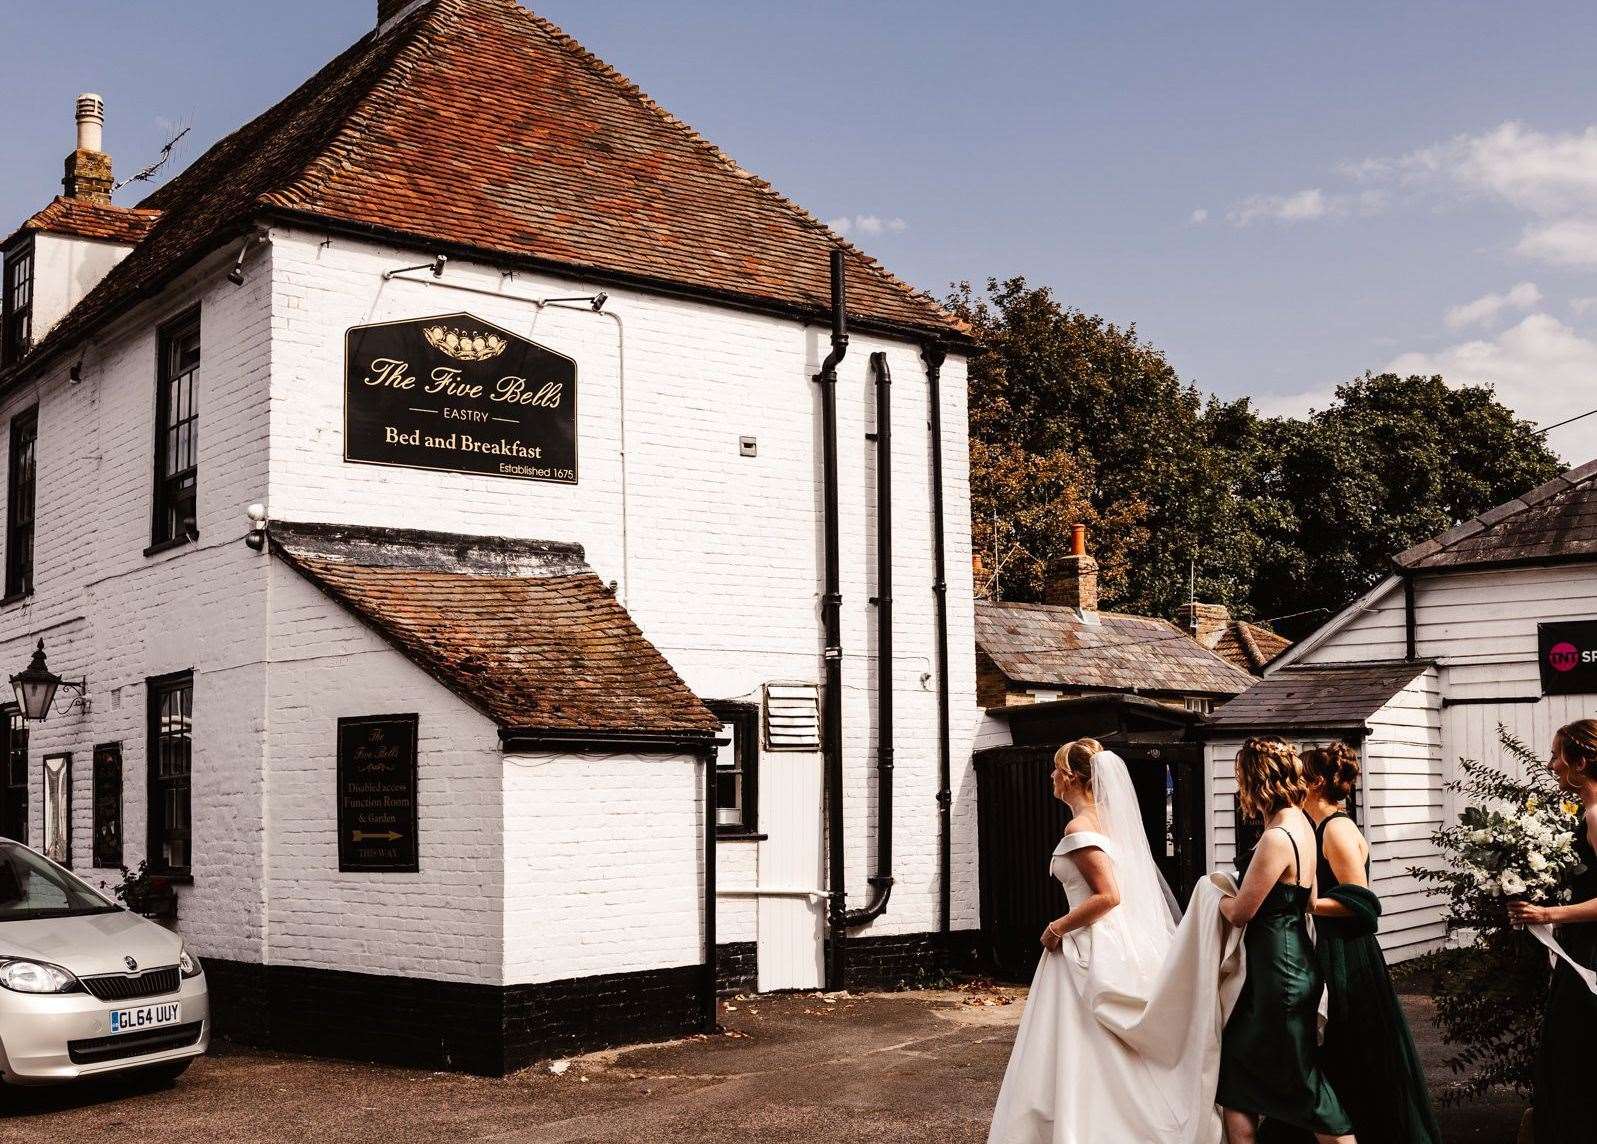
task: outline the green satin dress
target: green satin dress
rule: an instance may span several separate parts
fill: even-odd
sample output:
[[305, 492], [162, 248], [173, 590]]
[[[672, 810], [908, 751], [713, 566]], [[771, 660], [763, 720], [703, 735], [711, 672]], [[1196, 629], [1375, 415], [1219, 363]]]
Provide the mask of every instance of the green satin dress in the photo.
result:
[[[1273, 886], [1247, 927], [1244, 939], [1246, 975], [1242, 991], [1224, 1029], [1217, 1101], [1224, 1108], [1258, 1114], [1269, 1120], [1327, 1135], [1347, 1135], [1353, 1131], [1351, 1122], [1319, 1066], [1317, 1056], [1317, 1008], [1323, 985], [1304, 920], [1312, 890], [1294, 881]], [[1294, 879], [1302, 877], [1296, 843], [1289, 832], [1280, 827], [1294, 848]]]
[[[1319, 1058], [1323, 1071], [1352, 1121], [1359, 1144], [1440, 1144], [1442, 1138], [1429, 1101], [1423, 1070], [1377, 939], [1352, 920], [1317, 917], [1315, 955], [1328, 994], [1328, 1019]], [[1331, 821], [1351, 816], [1337, 811], [1316, 825], [1318, 896], [1327, 897], [1340, 883], [1324, 853], [1324, 832]], [[1279, 1128], [1259, 1134], [1262, 1144], [1312, 1144], [1312, 1133]]]
[[[1545, 1009], [1542, 1038], [1536, 1067], [1533, 1122], [1535, 1144], [1588, 1144], [1597, 1137], [1597, 1072], [1593, 1068], [1593, 1049], [1597, 1042], [1597, 998], [1568, 964], [1558, 959]], [[1588, 968], [1597, 968], [1597, 921], [1554, 927], [1559, 942], [1572, 957]], [[1572, 880], [1572, 903], [1578, 903], [1597, 898], [1597, 855], [1589, 844], [1583, 822], [1577, 825], [1576, 852], [1587, 869]]]

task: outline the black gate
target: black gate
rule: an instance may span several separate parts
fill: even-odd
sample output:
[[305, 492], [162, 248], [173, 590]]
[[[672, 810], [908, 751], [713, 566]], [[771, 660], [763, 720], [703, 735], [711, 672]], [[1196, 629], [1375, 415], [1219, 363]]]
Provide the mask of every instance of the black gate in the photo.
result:
[[980, 750], [974, 757], [977, 786], [982, 930], [995, 967], [1003, 976], [1026, 980], [1035, 969], [1043, 927], [1069, 909], [1064, 893], [1048, 871], [1050, 856], [1071, 814], [1051, 793], [1052, 756], [1064, 741], [1089, 733], [1126, 759], [1155, 861], [1183, 906], [1207, 865], [1204, 845], [1202, 746], [1182, 738], [1198, 717], [1135, 698], [1122, 696], [1063, 701], [1015, 709], [1009, 721], [1017, 745]]

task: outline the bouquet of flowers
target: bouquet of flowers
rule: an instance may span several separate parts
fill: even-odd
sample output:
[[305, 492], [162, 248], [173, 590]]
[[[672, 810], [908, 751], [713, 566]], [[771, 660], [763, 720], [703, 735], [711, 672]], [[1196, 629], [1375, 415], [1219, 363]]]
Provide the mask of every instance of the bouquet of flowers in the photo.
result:
[[1455, 872], [1464, 893], [1491, 899], [1531, 898], [1544, 903], [1566, 900], [1568, 879], [1584, 869], [1577, 857], [1573, 829], [1580, 810], [1579, 804], [1560, 797], [1531, 793], [1519, 806], [1504, 810], [1479, 806], [1465, 807], [1458, 824], [1441, 833], [1451, 836], [1444, 845], [1453, 857]]

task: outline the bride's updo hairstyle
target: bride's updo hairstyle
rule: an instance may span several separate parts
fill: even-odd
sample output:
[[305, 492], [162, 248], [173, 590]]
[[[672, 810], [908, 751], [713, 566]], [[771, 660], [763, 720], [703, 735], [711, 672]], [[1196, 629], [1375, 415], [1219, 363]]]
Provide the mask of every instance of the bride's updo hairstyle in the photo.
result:
[[1297, 747], [1281, 739], [1272, 737], [1254, 737], [1247, 740], [1236, 756], [1235, 770], [1240, 808], [1247, 819], [1261, 822], [1280, 809], [1291, 806], [1301, 806], [1308, 796], [1309, 786]]
[[1054, 769], [1084, 786], [1090, 786], [1093, 777], [1091, 761], [1094, 756], [1102, 752], [1104, 748], [1097, 740], [1089, 737], [1084, 737], [1070, 742], [1059, 748], [1054, 757]]
[[1597, 779], [1597, 719], [1583, 719], [1565, 725], [1556, 732], [1553, 742], [1554, 757], [1561, 755], [1567, 763], [1588, 780]]
[[1334, 741], [1325, 746], [1311, 749], [1303, 753], [1302, 762], [1306, 777], [1311, 786], [1320, 788], [1326, 798], [1333, 803], [1348, 800], [1357, 782], [1360, 772], [1360, 761], [1357, 752], [1345, 742]]

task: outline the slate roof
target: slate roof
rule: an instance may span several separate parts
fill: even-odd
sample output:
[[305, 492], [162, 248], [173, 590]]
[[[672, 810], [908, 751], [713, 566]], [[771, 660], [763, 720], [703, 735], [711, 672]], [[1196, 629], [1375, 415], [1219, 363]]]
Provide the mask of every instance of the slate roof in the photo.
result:
[[160, 210], [132, 208], [58, 196], [51, 203], [31, 217], [0, 245], [5, 248], [27, 233], [45, 233], [131, 245], [138, 243], [147, 235], [161, 215]]
[[765, 306], [823, 320], [830, 308], [829, 253], [836, 247], [848, 252], [850, 314], [885, 327], [962, 339], [968, 329], [926, 295], [901, 282], [764, 181], [741, 167], [551, 23], [508, 0], [432, 0], [384, 35], [368, 34], [277, 105], [219, 143], [140, 206], [163, 212], [146, 239], [12, 371], [25, 373], [88, 333], [113, 313], [153, 293], [222, 243], [242, 236], [258, 217], [269, 216], [338, 225], [396, 243], [480, 252], [512, 263]]
[[1253, 678], [1195, 642], [1185, 631], [1164, 619], [1100, 612], [1096, 625], [1084, 622], [1073, 608], [1051, 605], [978, 602], [976, 606], [976, 642], [1011, 683], [1115, 690], [1235, 695], [1256, 682]]
[[1395, 563], [1404, 570], [1419, 571], [1476, 568], [1522, 563], [1597, 559], [1597, 459], [1568, 471], [1533, 490], [1395, 556]]
[[270, 532], [272, 552], [372, 628], [431, 676], [507, 730], [623, 734], [712, 733], [721, 725], [670, 666], [584, 560], [580, 545], [395, 530], [275, 523]]
[[1322, 665], [1295, 665], [1282, 668], [1257, 682], [1245, 692], [1217, 707], [1210, 716], [1211, 728], [1241, 730], [1289, 730], [1297, 728], [1352, 729], [1360, 727], [1402, 689], [1432, 666], [1431, 662], [1415, 660]]
[[1292, 641], [1265, 627], [1242, 620], [1231, 620], [1213, 642], [1211, 649], [1228, 662], [1255, 676], [1261, 675], [1267, 666], [1292, 646]]

